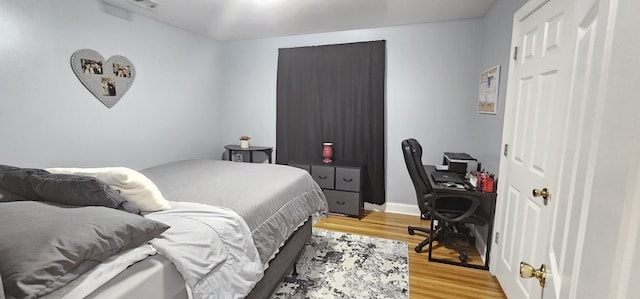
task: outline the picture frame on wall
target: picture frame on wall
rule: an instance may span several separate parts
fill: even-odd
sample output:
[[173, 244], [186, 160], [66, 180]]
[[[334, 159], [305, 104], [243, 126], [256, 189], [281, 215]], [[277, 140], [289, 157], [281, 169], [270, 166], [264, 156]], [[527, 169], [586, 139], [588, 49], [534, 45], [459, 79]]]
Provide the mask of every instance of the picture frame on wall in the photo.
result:
[[497, 114], [497, 106], [499, 89], [500, 75], [500, 66], [498, 65], [480, 73], [479, 83], [478, 106], [478, 113], [489, 114]]

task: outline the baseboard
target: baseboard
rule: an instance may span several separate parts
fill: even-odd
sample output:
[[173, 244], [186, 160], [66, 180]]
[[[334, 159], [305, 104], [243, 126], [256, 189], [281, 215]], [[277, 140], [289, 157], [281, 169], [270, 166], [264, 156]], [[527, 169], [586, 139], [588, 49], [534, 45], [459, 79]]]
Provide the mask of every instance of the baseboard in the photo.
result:
[[364, 209], [374, 211], [382, 211], [390, 213], [402, 214], [409, 215], [418, 216], [420, 215], [420, 211], [417, 204], [408, 204], [388, 202], [382, 205], [378, 205], [369, 203], [364, 203]]

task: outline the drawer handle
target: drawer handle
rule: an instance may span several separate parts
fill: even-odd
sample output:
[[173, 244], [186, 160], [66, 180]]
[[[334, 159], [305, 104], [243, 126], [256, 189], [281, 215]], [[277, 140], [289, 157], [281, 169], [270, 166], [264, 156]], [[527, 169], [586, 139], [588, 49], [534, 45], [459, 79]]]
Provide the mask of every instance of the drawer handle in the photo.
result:
[[343, 205], [347, 203], [343, 201], [342, 201], [337, 201], [335, 202], [339, 205]]
[[323, 179], [327, 179], [327, 176], [320, 176], [319, 174], [318, 178]]
[[350, 178], [346, 179], [348, 178], [343, 178], [343, 181], [347, 182], [351, 182], [354, 180]]

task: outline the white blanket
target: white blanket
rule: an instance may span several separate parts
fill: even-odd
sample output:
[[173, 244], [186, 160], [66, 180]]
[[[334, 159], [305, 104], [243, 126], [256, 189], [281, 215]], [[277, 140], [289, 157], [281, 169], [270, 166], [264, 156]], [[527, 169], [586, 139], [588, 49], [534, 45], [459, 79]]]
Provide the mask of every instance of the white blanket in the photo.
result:
[[244, 220], [237, 214], [229, 209], [196, 203], [182, 202], [171, 202], [172, 209], [148, 214], [148, 218], [168, 224], [172, 227], [150, 242], [160, 253], [168, 258], [176, 267], [192, 291], [194, 298], [244, 298], [263, 276], [262, 265], [250, 231]]

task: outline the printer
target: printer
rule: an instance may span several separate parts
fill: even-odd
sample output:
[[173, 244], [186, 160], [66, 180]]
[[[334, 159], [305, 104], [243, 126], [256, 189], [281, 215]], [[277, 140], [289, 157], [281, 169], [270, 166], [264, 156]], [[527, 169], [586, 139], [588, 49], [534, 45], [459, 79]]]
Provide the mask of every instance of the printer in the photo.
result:
[[448, 171], [458, 173], [464, 174], [468, 172], [477, 171], [479, 170], [479, 164], [477, 160], [466, 153], [461, 153], [445, 152], [443, 158], [443, 165], [448, 165]]

